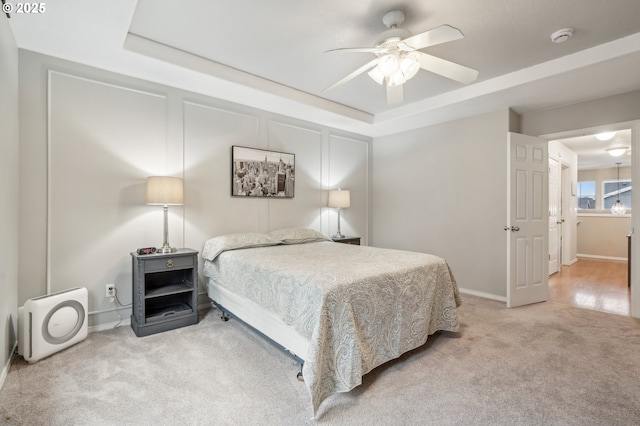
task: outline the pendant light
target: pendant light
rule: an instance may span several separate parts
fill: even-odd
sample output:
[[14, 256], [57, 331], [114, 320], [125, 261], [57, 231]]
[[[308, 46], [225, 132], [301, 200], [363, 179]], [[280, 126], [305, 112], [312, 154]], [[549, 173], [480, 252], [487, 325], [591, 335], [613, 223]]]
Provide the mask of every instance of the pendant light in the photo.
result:
[[611, 213], [615, 215], [622, 215], [626, 213], [626, 208], [621, 202], [619, 198], [620, 198], [620, 185], [619, 168], [621, 163], [616, 163], [617, 165], [617, 200], [615, 204], [611, 207]]

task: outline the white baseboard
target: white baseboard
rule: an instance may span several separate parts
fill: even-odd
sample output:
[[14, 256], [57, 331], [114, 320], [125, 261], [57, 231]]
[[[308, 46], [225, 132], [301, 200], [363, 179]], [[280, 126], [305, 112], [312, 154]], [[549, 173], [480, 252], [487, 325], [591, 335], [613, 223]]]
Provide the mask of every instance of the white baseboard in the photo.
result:
[[498, 301], [507, 303], [506, 302], [506, 297], [496, 295], [477, 291], [463, 288], [459, 288], [459, 291], [464, 294], [467, 294], [484, 298]]
[[7, 362], [3, 367], [3, 369], [1, 373], [0, 374], [0, 391], [3, 387], [13, 360], [17, 352], [17, 348], [18, 342], [16, 341], [13, 348], [11, 352], [11, 356], [9, 358]]
[[130, 326], [130, 316], [121, 320], [107, 323], [103, 323], [96, 325], [88, 327], [88, 332], [91, 333], [103, 331], [113, 329], [119, 327], [126, 326]]
[[582, 258], [599, 259], [603, 260], [622, 261], [627, 262], [628, 258], [624, 257], [620, 257], [602, 256], [597, 255], [581, 254], [577, 254], [577, 258]]

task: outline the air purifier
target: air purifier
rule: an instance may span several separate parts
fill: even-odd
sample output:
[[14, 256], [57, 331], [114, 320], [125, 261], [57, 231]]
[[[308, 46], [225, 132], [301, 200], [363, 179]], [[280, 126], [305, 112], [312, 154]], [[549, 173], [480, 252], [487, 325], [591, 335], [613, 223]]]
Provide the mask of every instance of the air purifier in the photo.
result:
[[18, 352], [28, 363], [34, 363], [46, 357], [86, 339], [88, 332], [88, 315], [87, 311], [88, 297], [88, 292], [86, 288], [81, 288], [75, 288], [27, 300], [24, 305], [18, 309]]

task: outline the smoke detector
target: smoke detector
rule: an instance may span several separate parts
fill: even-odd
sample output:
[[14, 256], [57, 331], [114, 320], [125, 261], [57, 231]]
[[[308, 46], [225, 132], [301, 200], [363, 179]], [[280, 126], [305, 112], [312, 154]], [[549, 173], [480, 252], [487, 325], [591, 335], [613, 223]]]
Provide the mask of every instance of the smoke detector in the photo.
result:
[[572, 37], [574, 30], [571, 28], [567, 28], [556, 31], [552, 34], [551, 35], [551, 41], [555, 43], [561, 43], [567, 40]]

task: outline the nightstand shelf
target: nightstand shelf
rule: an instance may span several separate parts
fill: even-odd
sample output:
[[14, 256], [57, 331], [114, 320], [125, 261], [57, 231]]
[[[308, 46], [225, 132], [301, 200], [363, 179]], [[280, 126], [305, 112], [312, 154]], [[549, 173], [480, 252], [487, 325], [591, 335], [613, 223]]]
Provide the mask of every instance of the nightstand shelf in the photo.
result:
[[131, 253], [133, 273], [133, 303], [131, 321], [131, 326], [137, 336], [144, 336], [198, 323], [197, 300], [197, 251], [189, 249], [181, 249], [174, 253], [142, 255]]
[[350, 236], [346, 236], [341, 238], [333, 237], [332, 236], [332, 240], [335, 242], [354, 245], [360, 245], [360, 242], [361, 238], [359, 237]]
[[191, 293], [193, 289], [193, 283], [190, 281], [186, 281], [188, 282], [173, 284], [168, 284], [165, 286], [157, 288], [147, 288], [145, 292], [145, 297], [146, 299], [162, 296], [181, 293]]

